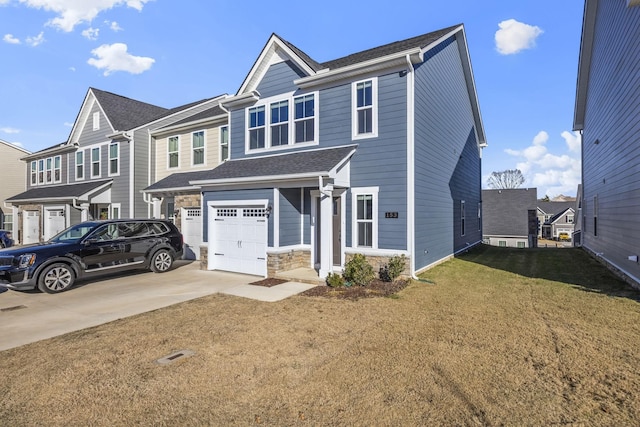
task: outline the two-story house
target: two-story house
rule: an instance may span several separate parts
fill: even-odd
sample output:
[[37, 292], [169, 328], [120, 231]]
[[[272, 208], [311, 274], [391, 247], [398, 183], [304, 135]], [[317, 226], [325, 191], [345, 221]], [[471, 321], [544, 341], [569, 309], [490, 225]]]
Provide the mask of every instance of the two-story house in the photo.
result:
[[229, 132], [227, 112], [217, 104], [207, 109], [169, 125], [154, 129], [150, 133], [153, 145], [155, 181], [143, 191], [148, 200], [152, 201], [154, 205], [153, 218], [171, 218], [183, 234], [185, 247], [185, 259], [199, 259], [203, 236], [200, 187], [189, 183], [195, 172], [209, 170], [228, 159], [229, 151]]
[[601, 0], [586, 0], [584, 12], [578, 72], [573, 128], [582, 132], [582, 158], [581, 233], [582, 247], [617, 272], [631, 284], [640, 287], [640, 161], [640, 72], [640, 45], [640, 0], [605, 1]]
[[522, 189], [492, 189], [482, 190], [483, 218], [483, 237], [485, 243], [493, 246], [506, 247], [528, 248], [537, 246], [537, 232], [539, 221], [535, 213], [540, 211], [537, 207], [537, 188], [524, 188]]
[[574, 233], [575, 211], [576, 201], [546, 201], [538, 200], [537, 213], [539, 223], [538, 236], [540, 238], [558, 240], [560, 233], [567, 233], [569, 237]]
[[[26, 170], [26, 164], [20, 159], [31, 153], [21, 147], [0, 139], [0, 156], [2, 159], [2, 179], [3, 183], [0, 187], [0, 228], [12, 232], [17, 229], [14, 225], [14, 221], [17, 220], [17, 214], [12, 206], [5, 203], [9, 197], [25, 190], [26, 186], [25, 176]], [[16, 241], [19, 237], [15, 235], [13, 237]]]
[[216, 98], [208, 99], [171, 109], [167, 109], [90, 87], [86, 95], [67, 141], [23, 157], [27, 164], [27, 190], [9, 198], [7, 202], [18, 208], [19, 222], [23, 244], [46, 240], [70, 225], [84, 220], [129, 217], [149, 217], [153, 206], [145, 200], [141, 191], [151, 183], [153, 170], [149, 131], [153, 127], [161, 127], [209, 108]]
[[222, 100], [222, 105], [229, 113], [229, 160], [209, 171], [195, 172], [188, 183], [202, 189], [203, 239], [202, 263], [209, 269], [220, 269], [265, 276], [296, 268], [315, 268], [321, 278], [341, 269], [353, 253], [364, 253], [371, 262], [384, 263], [393, 255], [408, 256], [407, 272], [412, 275], [447, 259], [482, 241], [481, 202], [481, 152], [486, 143], [463, 25], [458, 25], [321, 63], [275, 34], [270, 37], [235, 96]]

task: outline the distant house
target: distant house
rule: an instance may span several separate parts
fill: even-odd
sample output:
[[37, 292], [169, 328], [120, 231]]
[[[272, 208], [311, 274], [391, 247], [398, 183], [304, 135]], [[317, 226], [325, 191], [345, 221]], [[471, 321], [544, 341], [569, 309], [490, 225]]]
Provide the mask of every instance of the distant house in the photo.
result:
[[636, 287], [640, 287], [640, 107], [640, 27], [640, 0], [614, 1], [586, 0], [584, 12], [579, 62], [573, 130], [582, 131], [582, 191], [581, 200], [582, 220], [581, 225], [582, 247], [611, 268]]
[[537, 190], [533, 187], [523, 189], [498, 189], [482, 190], [483, 222], [483, 242], [492, 246], [526, 248], [535, 247], [537, 242]]
[[[14, 226], [14, 222], [18, 220], [17, 211], [11, 206], [5, 203], [8, 198], [16, 193], [24, 191], [26, 187], [26, 165], [21, 159], [25, 156], [30, 154], [30, 152], [16, 145], [0, 139], [0, 158], [2, 158], [2, 184], [0, 187], [0, 229], [11, 231], [17, 231], [17, 227]], [[17, 241], [18, 237], [14, 232], [13, 239]]]
[[570, 237], [574, 231], [575, 209], [576, 201], [543, 201], [539, 200], [537, 203], [537, 215], [539, 223], [538, 233], [538, 237], [546, 239], [557, 240], [560, 233], [567, 233]]
[[456, 253], [481, 242], [481, 150], [486, 144], [463, 25], [458, 25], [320, 63], [275, 33], [270, 37], [235, 96], [223, 100], [222, 105], [229, 113], [229, 160], [210, 171], [195, 172], [189, 184], [201, 187], [205, 246], [201, 259], [206, 268], [269, 276], [297, 268], [316, 269], [319, 279], [340, 271], [355, 253], [366, 255], [370, 262], [380, 265], [397, 255], [408, 256], [407, 273], [413, 274], [452, 257]]

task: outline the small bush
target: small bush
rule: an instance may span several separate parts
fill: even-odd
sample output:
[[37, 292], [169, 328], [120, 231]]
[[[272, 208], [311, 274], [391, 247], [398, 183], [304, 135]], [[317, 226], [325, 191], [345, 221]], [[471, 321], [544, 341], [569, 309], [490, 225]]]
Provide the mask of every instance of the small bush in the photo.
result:
[[361, 254], [356, 254], [345, 264], [344, 279], [358, 286], [366, 286], [376, 277], [372, 266], [367, 261], [365, 256]]
[[407, 259], [404, 254], [399, 256], [394, 256], [390, 259], [388, 264], [386, 264], [380, 268], [379, 273], [380, 279], [386, 282], [392, 282], [396, 280], [402, 273], [404, 271]]
[[329, 273], [326, 279], [326, 284], [330, 287], [336, 288], [345, 286], [345, 281], [341, 274]]

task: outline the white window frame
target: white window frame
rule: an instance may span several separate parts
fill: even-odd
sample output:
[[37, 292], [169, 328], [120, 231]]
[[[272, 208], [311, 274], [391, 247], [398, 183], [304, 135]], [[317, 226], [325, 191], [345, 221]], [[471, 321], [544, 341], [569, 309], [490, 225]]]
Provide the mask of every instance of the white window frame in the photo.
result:
[[[53, 182], [56, 183], [61, 183], [62, 181], [62, 157], [60, 155], [53, 157], [53, 167], [52, 174]], [[56, 161], [58, 162], [58, 166], [56, 166]], [[58, 171], [57, 176], [56, 178], [56, 172]]]
[[[91, 169], [90, 174], [91, 178], [97, 178], [101, 177], [101, 147], [99, 146], [91, 148], [90, 153], [91, 157], [90, 159]], [[94, 157], [93, 154], [95, 150], [97, 150], [98, 155], [98, 159], [96, 162], [93, 157]], [[94, 174], [94, 167], [97, 163], [98, 167], [98, 174]]]
[[45, 159], [45, 181], [48, 185], [49, 184], [53, 182], [53, 157], [49, 157]]
[[[179, 135], [175, 135], [167, 138], [167, 169], [179, 169], [180, 167], [180, 137]], [[170, 143], [173, 138], [177, 141], [177, 147], [175, 151], [170, 151]], [[177, 154], [177, 162], [176, 166], [171, 166], [170, 160], [172, 154]]]
[[[278, 96], [263, 99], [251, 107], [245, 109], [245, 154], [276, 151], [308, 146], [319, 145], [319, 92], [315, 91], [302, 94], [295, 95], [291, 93], [285, 96]], [[288, 101], [288, 133], [287, 144], [272, 146], [271, 130], [272, 128], [271, 117], [271, 105], [283, 101]], [[295, 100], [301, 98], [312, 95], [313, 96], [314, 106], [314, 116], [295, 119]], [[313, 132], [314, 136], [313, 140], [295, 143], [296, 128], [296, 124], [301, 121], [311, 120], [313, 118]], [[250, 131], [259, 128], [264, 128], [265, 135], [263, 148], [250, 148]], [[263, 107], [265, 112], [265, 122], [264, 126], [250, 128], [250, 113], [257, 108]], [[284, 122], [278, 122], [278, 126], [286, 123]]]
[[[374, 138], [378, 136], [378, 77], [373, 77], [351, 83], [352, 85], [352, 139], [357, 140], [361, 139]], [[359, 84], [363, 84], [367, 82], [371, 82], [372, 94], [372, 102], [371, 106], [358, 107], [357, 102], [357, 90]], [[369, 109], [370, 107], [372, 111], [372, 131], [367, 133], [358, 133], [358, 113], [360, 110]]]
[[[84, 151], [82, 150], [78, 150], [75, 154], [75, 181], [84, 180], [85, 176]], [[81, 162], [82, 163], [78, 164], [78, 158], [79, 154], [81, 158]], [[79, 175], [78, 171], [80, 170], [81, 172]], [[79, 165], [80, 169], [78, 169]]]
[[96, 131], [100, 129], [100, 113], [98, 112], [94, 112], [92, 117], [93, 123], [93, 131]]
[[477, 221], [478, 219], [478, 231], [481, 231], [482, 227], [482, 206], [481, 202], [478, 202]]
[[[270, 145], [269, 142], [269, 136], [267, 130], [269, 127], [269, 122], [267, 114], [267, 104], [260, 104], [246, 109], [247, 127], [247, 140], [246, 142], [248, 151], [254, 152], [268, 149]], [[264, 133], [264, 141], [263, 139], [264, 146], [262, 147], [251, 148], [251, 131], [258, 131], [262, 129]], [[251, 116], [254, 111], [258, 114], [260, 109], [264, 110], [263, 111], [264, 117], [264, 125], [256, 124], [256, 126], [251, 127]]]
[[[229, 159], [230, 155], [229, 145], [230, 135], [229, 125], [224, 125], [219, 128], [219, 162], [221, 163]], [[223, 149], [226, 145], [227, 150], [227, 154], [226, 158], [223, 158]], [[225, 132], [224, 131], [226, 128], [226, 142], [224, 136]]]
[[30, 169], [30, 175], [31, 177], [30, 182], [31, 186], [34, 186], [38, 184], [38, 180], [37, 161], [36, 162], [35, 160], [31, 162]]
[[[108, 146], [108, 176], [119, 176], [120, 172], [120, 147], [118, 142], [111, 142]], [[111, 150], [114, 145], [117, 151], [117, 156], [113, 158], [110, 156], [112, 155]], [[115, 161], [117, 171], [113, 172], [112, 169], [112, 162]]]
[[[351, 189], [352, 221], [352, 237], [351, 244], [352, 248], [373, 249], [378, 249], [378, 228], [379, 224], [378, 217], [378, 205], [379, 201], [378, 199], [379, 187], [357, 187]], [[357, 207], [357, 198], [362, 195], [372, 195], [372, 217], [371, 221], [372, 225], [372, 246], [358, 246], [358, 228]]]
[[39, 159], [38, 162], [38, 185], [44, 184], [45, 182], [45, 159]]
[[[193, 131], [191, 134], [191, 166], [204, 166], [207, 164], [206, 151], [206, 132], [203, 128], [203, 130]], [[194, 141], [194, 136], [200, 133], [202, 134], [202, 147], [195, 148], [194, 145], [195, 139]], [[203, 159], [202, 163], [195, 163], [195, 154], [196, 150], [202, 150], [203, 155]]]
[[[110, 219], [120, 219], [122, 216], [121, 203], [111, 203], [110, 208], [109, 215]], [[116, 213], [117, 211], [117, 215], [116, 217]]]
[[464, 200], [460, 200], [460, 227], [461, 236], [465, 236], [466, 234], [466, 204]]
[[[290, 109], [291, 107], [290, 102], [287, 98], [283, 100], [272, 101], [269, 105], [269, 135], [270, 145], [274, 146], [273, 145], [273, 132], [274, 128], [278, 128], [286, 126], [287, 132], [287, 136], [285, 142], [274, 147], [289, 145], [291, 141], [291, 125], [290, 121], [291, 115]], [[285, 104], [286, 102], [287, 114], [284, 119], [280, 118], [280, 121], [276, 122], [272, 121], [272, 110], [275, 105], [278, 109], [282, 108], [282, 104]]]

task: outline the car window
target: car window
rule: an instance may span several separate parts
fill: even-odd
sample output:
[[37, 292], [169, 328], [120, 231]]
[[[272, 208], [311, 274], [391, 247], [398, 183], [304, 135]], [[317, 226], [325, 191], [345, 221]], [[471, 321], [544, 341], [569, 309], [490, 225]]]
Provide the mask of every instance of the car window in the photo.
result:
[[49, 240], [56, 242], [74, 242], [78, 241], [83, 237], [89, 233], [95, 228], [95, 224], [77, 224], [63, 231]]
[[125, 223], [120, 223], [118, 228], [119, 230], [119, 237], [130, 238], [147, 236], [149, 233], [146, 223], [142, 222], [129, 222]]
[[105, 224], [96, 230], [89, 238], [94, 239], [98, 241], [107, 241], [117, 239], [119, 235], [118, 228], [117, 224]]
[[150, 232], [150, 234], [157, 235], [166, 233], [168, 230], [167, 226], [162, 223], [154, 222], [148, 224]]

